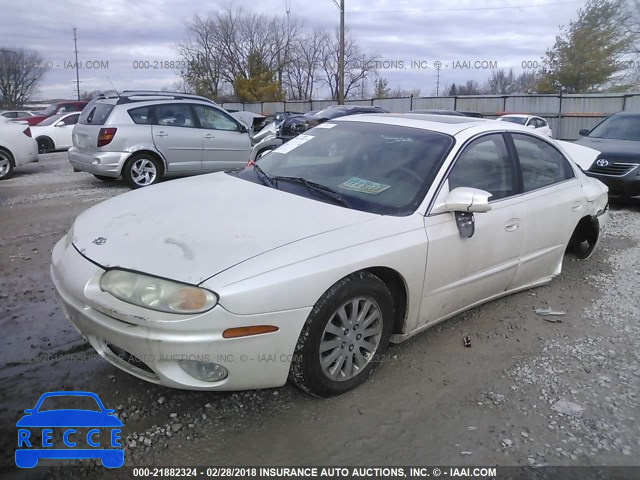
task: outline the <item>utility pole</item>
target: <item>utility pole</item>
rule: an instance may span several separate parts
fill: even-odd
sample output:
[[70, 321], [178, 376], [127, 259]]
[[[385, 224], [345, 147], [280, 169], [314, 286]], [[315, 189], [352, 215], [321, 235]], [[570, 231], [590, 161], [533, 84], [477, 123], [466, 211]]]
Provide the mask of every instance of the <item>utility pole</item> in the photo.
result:
[[345, 86], [345, 0], [340, 0], [340, 42], [339, 65], [339, 85], [338, 102], [341, 106], [344, 104]]
[[440, 70], [442, 65], [440, 61], [438, 61], [434, 62], [434, 64], [435, 68], [436, 66], [437, 76], [436, 95], [437, 96], [439, 96], [440, 73]]
[[73, 30], [74, 36], [74, 41], [75, 51], [74, 49], [75, 57], [76, 81], [77, 100], [80, 101], [79, 74], [78, 56], [77, 43], [76, 29], [74, 26]]

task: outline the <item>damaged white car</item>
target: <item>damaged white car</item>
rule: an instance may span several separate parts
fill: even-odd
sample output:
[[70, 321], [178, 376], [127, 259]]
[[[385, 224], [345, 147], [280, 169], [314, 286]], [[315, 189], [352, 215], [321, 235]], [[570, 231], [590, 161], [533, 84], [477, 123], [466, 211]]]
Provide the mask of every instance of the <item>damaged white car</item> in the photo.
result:
[[608, 216], [607, 188], [600, 181], [585, 176], [575, 162], [589, 166], [598, 153], [590, 149], [557, 142], [520, 125], [463, 117], [368, 114], [347, 117], [322, 124], [288, 142], [247, 169], [178, 180], [117, 196], [84, 212], [54, 249], [51, 273], [66, 315], [99, 354], [112, 364], [144, 380], [176, 388], [200, 390], [235, 390], [282, 386], [288, 379], [313, 395], [328, 396], [343, 393], [364, 381], [379, 361], [389, 342], [400, 342], [437, 323], [485, 301], [545, 283], [560, 274], [567, 247], [584, 259], [594, 251]]

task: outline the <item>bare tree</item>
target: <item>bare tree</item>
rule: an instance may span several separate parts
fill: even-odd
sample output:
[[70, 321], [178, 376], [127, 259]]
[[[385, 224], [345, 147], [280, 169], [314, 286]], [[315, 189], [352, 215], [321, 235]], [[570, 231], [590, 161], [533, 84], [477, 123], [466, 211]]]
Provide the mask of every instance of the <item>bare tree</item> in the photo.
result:
[[[353, 37], [347, 32], [345, 36], [345, 98], [353, 98], [362, 80], [367, 78], [376, 71], [376, 55], [364, 55], [360, 50]], [[321, 81], [329, 87], [332, 99], [337, 99], [338, 95], [338, 68], [339, 46], [339, 34], [337, 30], [333, 36], [327, 35], [324, 41], [321, 60]]]
[[492, 73], [488, 81], [485, 89], [488, 94], [497, 95], [511, 94], [517, 91], [516, 75], [515, 77], [512, 67], [508, 72], [504, 69], [493, 70]]
[[35, 51], [24, 49], [10, 49], [0, 48], [0, 103], [3, 108], [14, 108], [22, 106], [35, 92], [38, 84], [46, 72], [46, 66], [41, 56]]
[[318, 70], [320, 66], [326, 34], [324, 31], [316, 29], [310, 34], [303, 34], [293, 39], [289, 59], [289, 63], [286, 70], [286, 78], [285, 82], [290, 99], [299, 100], [307, 100], [312, 98], [315, 86], [318, 81]]

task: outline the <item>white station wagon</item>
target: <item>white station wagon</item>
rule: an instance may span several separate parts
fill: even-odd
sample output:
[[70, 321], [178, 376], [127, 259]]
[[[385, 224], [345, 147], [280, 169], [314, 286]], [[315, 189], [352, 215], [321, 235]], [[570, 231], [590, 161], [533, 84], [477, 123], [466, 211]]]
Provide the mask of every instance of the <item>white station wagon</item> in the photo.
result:
[[495, 298], [546, 283], [559, 274], [567, 247], [584, 259], [594, 251], [608, 216], [607, 187], [584, 174], [576, 162], [589, 165], [598, 154], [594, 150], [555, 141], [519, 125], [463, 117], [371, 114], [347, 117], [322, 124], [293, 139], [245, 169], [178, 180], [121, 195], [83, 212], [53, 251], [52, 277], [66, 315], [99, 353], [112, 364], [144, 380], [176, 388], [200, 390], [239, 390], [282, 386], [288, 380], [317, 397], [343, 393], [365, 380], [390, 342], [398, 343], [464, 310]]

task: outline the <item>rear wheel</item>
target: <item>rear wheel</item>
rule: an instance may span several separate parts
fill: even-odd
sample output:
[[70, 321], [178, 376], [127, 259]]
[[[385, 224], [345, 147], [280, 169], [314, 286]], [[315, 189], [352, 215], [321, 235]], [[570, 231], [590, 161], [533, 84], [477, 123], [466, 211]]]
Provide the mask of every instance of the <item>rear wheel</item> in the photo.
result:
[[152, 155], [147, 153], [139, 153], [132, 156], [125, 164], [122, 174], [123, 178], [129, 187], [135, 189], [152, 185], [159, 182], [162, 175], [162, 166], [160, 161]]
[[38, 153], [43, 154], [49, 153], [54, 151], [55, 147], [54, 143], [51, 138], [45, 136], [36, 138], [38, 146]]
[[5, 150], [0, 148], [0, 180], [7, 179], [12, 175], [14, 167], [14, 161], [12, 156], [9, 152]]
[[94, 174], [94, 177], [104, 182], [112, 182], [116, 180], [116, 178], [107, 176], [99, 175]]
[[380, 356], [386, 349], [390, 337], [394, 312], [391, 294], [385, 284], [377, 277], [367, 272], [358, 272], [344, 278], [333, 286], [318, 300], [304, 326], [296, 346], [289, 377], [294, 384], [303, 390], [316, 396], [325, 397], [343, 393], [355, 387], [364, 381], [380, 361]]

